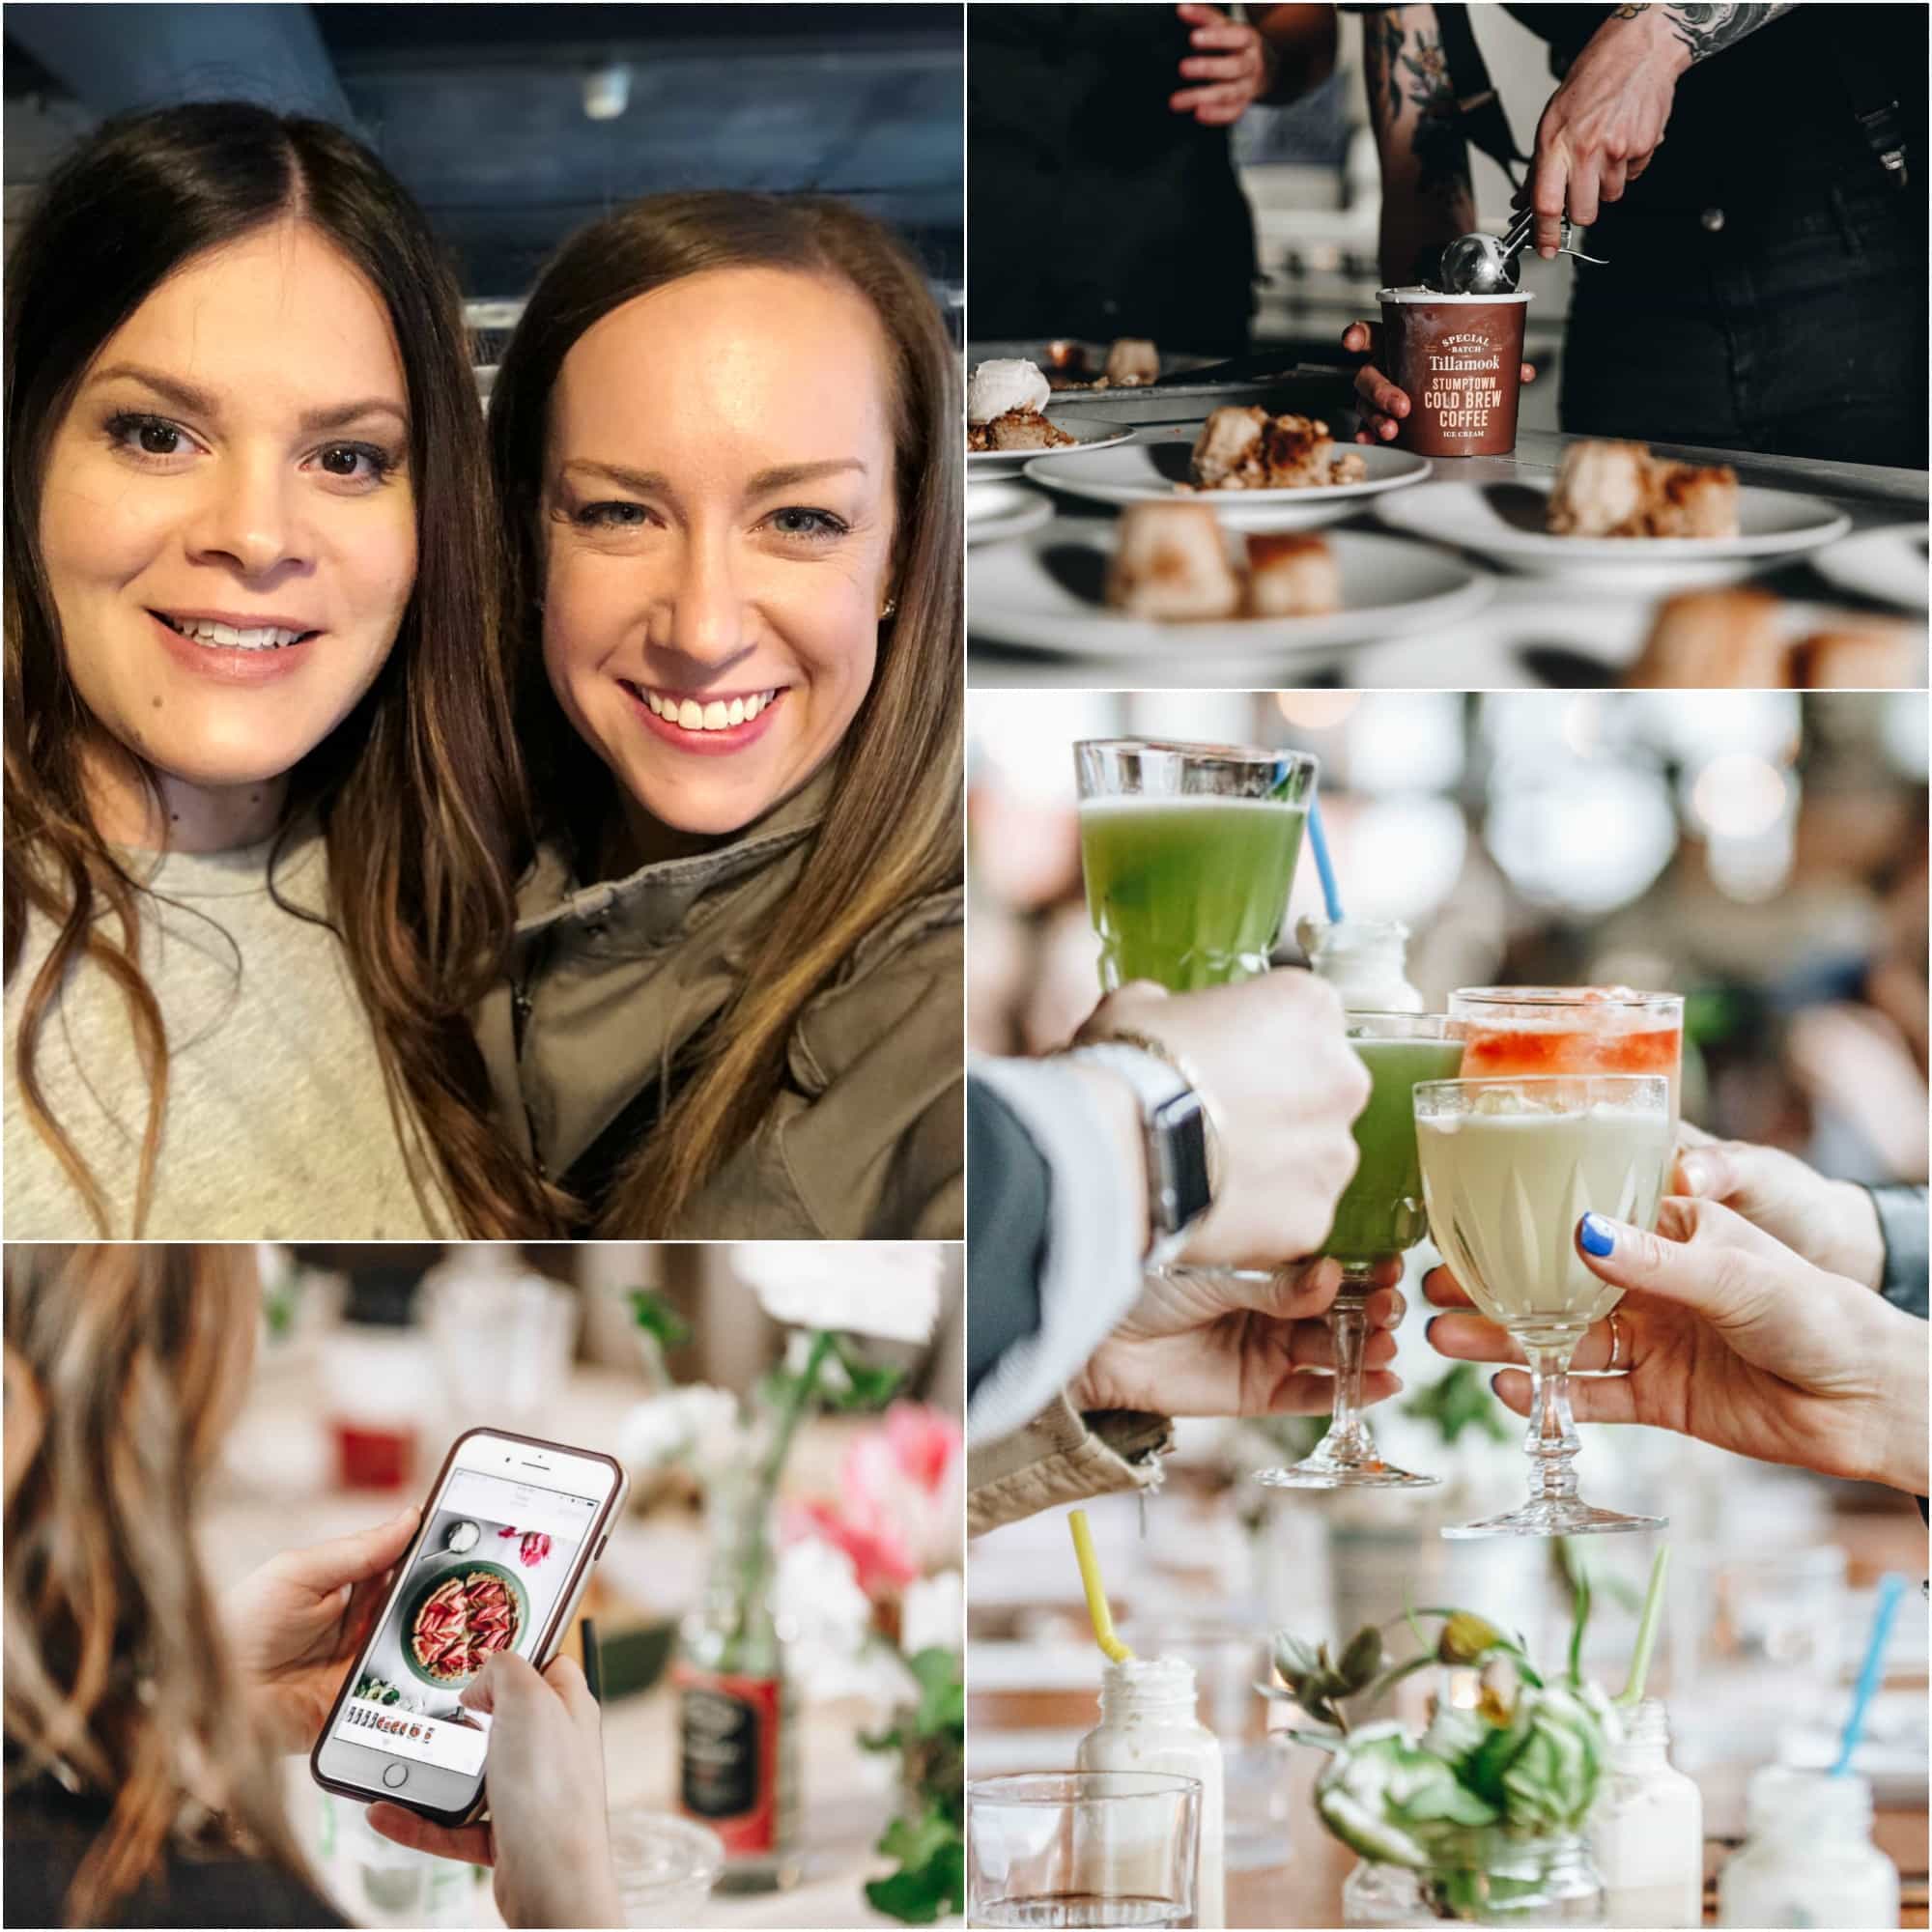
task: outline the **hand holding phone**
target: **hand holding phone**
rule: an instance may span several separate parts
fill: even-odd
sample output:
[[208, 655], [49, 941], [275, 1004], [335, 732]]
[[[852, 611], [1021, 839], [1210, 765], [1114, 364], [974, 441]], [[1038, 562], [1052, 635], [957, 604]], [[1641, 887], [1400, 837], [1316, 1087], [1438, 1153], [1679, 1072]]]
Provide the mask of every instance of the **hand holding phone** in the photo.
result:
[[421, 1519], [413, 1503], [391, 1519], [355, 1533], [276, 1555], [225, 1593], [221, 1618], [262, 1722], [280, 1747], [292, 1752], [307, 1749], [325, 1725], [347, 1669], [365, 1645], [393, 1582], [393, 1567], [409, 1547]]
[[372, 1804], [366, 1817], [374, 1832], [409, 1848], [494, 1867], [497, 1906], [510, 1926], [613, 1925], [623, 1923], [610, 1857], [600, 1710], [574, 1660], [559, 1656], [540, 1675], [518, 1656], [507, 1655], [491, 1661], [463, 1694], [467, 1704], [493, 1717], [490, 1766], [491, 1820], [451, 1829], [385, 1801]]
[[364, 1802], [385, 1798], [450, 1829], [472, 1824], [483, 1809], [492, 1699], [466, 1695], [498, 1659], [523, 1660], [533, 1684], [572, 1616], [626, 1490], [625, 1474], [613, 1458], [503, 1432], [477, 1429], [459, 1438], [442, 1467], [387, 1595], [343, 1682], [311, 1756], [312, 1775], [326, 1788]]

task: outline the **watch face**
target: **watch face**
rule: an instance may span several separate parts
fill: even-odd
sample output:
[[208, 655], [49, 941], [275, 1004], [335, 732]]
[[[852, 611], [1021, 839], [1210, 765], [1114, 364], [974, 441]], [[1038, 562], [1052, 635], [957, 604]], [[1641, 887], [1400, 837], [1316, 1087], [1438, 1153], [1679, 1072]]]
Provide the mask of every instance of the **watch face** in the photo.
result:
[[1179, 1233], [1204, 1214], [1211, 1202], [1208, 1166], [1205, 1112], [1199, 1095], [1190, 1089], [1153, 1109], [1150, 1122], [1161, 1164], [1160, 1189], [1167, 1232]]

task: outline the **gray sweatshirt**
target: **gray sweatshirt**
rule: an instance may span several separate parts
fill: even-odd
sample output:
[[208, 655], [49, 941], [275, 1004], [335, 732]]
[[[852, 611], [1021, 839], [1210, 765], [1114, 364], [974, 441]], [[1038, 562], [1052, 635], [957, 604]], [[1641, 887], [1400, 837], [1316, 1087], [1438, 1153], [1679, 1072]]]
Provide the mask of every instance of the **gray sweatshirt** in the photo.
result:
[[[169, 854], [155, 867], [140, 904], [141, 966], [162, 1010], [169, 1049], [168, 1094], [146, 1236], [163, 1239], [384, 1239], [449, 1234], [417, 1205], [384, 1086], [372, 1033], [333, 931], [287, 913], [269, 894], [267, 843], [210, 855]], [[43, 1018], [38, 1050], [41, 1090], [100, 1183], [112, 1217], [110, 1236], [128, 1238], [149, 1094], [125, 997], [100, 970], [83, 962]], [[5, 1235], [9, 1240], [96, 1238], [83, 1198], [25, 1114], [14, 1065], [20, 1009], [53, 935], [37, 920], [6, 992]], [[327, 851], [320, 836], [291, 842], [275, 871], [281, 898], [316, 912], [327, 907]], [[450, 1218], [433, 1196], [435, 1218]]]

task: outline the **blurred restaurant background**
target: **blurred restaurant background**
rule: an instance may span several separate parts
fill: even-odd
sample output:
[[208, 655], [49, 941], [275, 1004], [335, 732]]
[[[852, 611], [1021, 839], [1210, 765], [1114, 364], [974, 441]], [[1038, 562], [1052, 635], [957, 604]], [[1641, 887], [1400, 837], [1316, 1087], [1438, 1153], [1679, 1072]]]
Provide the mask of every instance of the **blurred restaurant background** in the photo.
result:
[[[601, 1663], [605, 1756], [619, 1876], [632, 1924], [838, 1926], [892, 1922], [867, 1907], [863, 1887], [892, 1868], [873, 1849], [908, 1793], [897, 1753], [866, 1748], [919, 1694], [903, 1661], [923, 1650], [958, 1651], [960, 1624], [959, 1250], [933, 1245], [925, 1260], [939, 1281], [933, 1340], [861, 1340], [865, 1361], [902, 1372], [891, 1403], [840, 1414], [828, 1399], [808, 1409], [783, 1468], [770, 1523], [778, 1552], [771, 1599], [798, 1729], [798, 1882], [786, 1891], [729, 1891], [698, 1833], [680, 1832], [678, 1696], [668, 1681], [681, 1625], [707, 1598], [707, 1507], [740, 1480], [740, 1415], [755, 1409], [778, 1364], [798, 1369], [804, 1331], [772, 1319], [743, 1247], [628, 1244], [387, 1246], [264, 1248], [262, 1331], [245, 1403], [204, 1492], [200, 1548], [217, 1590], [278, 1552], [364, 1528], [426, 1495], [455, 1436], [482, 1425], [618, 1456], [632, 1490], [562, 1650], [581, 1656], [582, 1618], [593, 1620]], [[373, 1926], [497, 1925], [486, 1872], [406, 1851], [369, 1833], [359, 1805], [318, 1789], [304, 1758], [287, 1760], [287, 1802], [314, 1868], [351, 1921]], [[832, 1247], [792, 1251], [803, 1269], [837, 1264], [847, 1303], [904, 1296], [890, 1264]], [[821, 1293], [817, 1277], [794, 1285], [794, 1304]]]
[[[1291, 747], [1320, 757], [1322, 813], [1345, 911], [1410, 925], [1408, 977], [1437, 1011], [1457, 985], [1618, 982], [1685, 994], [1684, 1116], [1716, 1133], [1783, 1147], [1834, 1177], [1923, 1182], [1927, 1166], [1926, 698], [1920, 694], [975, 693], [969, 716], [970, 1042], [979, 1052], [1038, 1054], [1063, 1044], [1097, 1000], [1096, 952], [1081, 888], [1072, 742], [1115, 735]], [[1139, 1652], [1191, 1659], [1202, 1681], [1201, 1714], [1226, 1747], [1231, 1923], [1329, 1925], [1350, 1856], [1321, 1829], [1308, 1798], [1321, 1754], [1284, 1741], [1288, 1708], [1260, 1698], [1270, 1630], [1335, 1641], [1421, 1605], [1462, 1605], [1523, 1635], [1532, 1658], [1561, 1658], [1578, 1572], [1595, 1591], [1584, 1667], [1614, 1690], [1629, 1659], [1655, 1537], [1445, 1541], [1437, 1531], [1520, 1500], [1522, 1425], [1491, 1395], [1485, 1376], [1428, 1348], [1417, 1282], [1437, 1257], [1427, 1245], [1410, 1255], [1397, 1362], [1405, 1392], [1369, 1413], [1390, 1462], [1445, 1478], [1428, 1492], [1269, 1492], [1249, 1472], [1311, 1449], [1326, 1418], [1252, 1425], [1186, 1421], [1159, 1495], [1094, 1499], [1094, 1532], [1124, 1639]], [[1924, 1923], [1927, 1761], [1925, 1527], [1910, 1496], [1759, 1463], [1660, 1431], [1583, 1424], [1579, 1479], [1594, 1502], [1670, 1518], [1671, 1575], [1653, 1684], [1669, 1704], [1673, 1761], [1704, 1786], [1707, 1837], [1741, 1837], [1747, 1774], [1766, 1763], [1830, 1764], [1885, 1572], [1908, 1577], [1857, 1770], [1874, 1781], [1883, 1845], [1906, 1875], [1907, 1924]], [[969, 1707], [973, 1776], [1065, 1768], [1093, 1719], [1100, 1670], [1062, 1511], [1047, 1511], [971, 1544]], [[1299, 964], [1294, 923], [1322, 909], [1315, 866], [1304, 852], [1276, 963]], [[1414, 1720], [1436, 1674], [1402, 1686], [1392, 1708]]]
[[8, 241], [50, 168], [80, 135], [110, 114], [190, 99], [240, 98], [334, 122], [367, 142], [412, 193], [458, 262], [486, 361], [512, 327], [546, 258], [569, 234], [625, 202], [657, 191], [718, 187], [835, 194], [893, 224], [912, 244], [956, 327], [963, 283], [961, 14], [956, 7], [912, 5], [138, 5], [22, 3], [6, 8], [4, 153]]

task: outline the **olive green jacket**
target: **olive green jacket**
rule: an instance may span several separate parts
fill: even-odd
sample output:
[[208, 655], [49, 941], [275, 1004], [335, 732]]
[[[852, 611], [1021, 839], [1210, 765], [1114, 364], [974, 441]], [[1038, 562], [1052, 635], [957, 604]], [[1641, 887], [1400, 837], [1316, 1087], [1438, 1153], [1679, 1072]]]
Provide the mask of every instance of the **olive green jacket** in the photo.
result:
[[[578, 886], [560, 851], [547, 848], [523, 883], [507, 976], [474, 1016], [501, 1119], [527, 1159], [559, 1181], [586, 1159], [601, 1164], [615, 1142], [633, 1149], [668, 1103], [684, 1051], [723, 1009], [799, 877], [833, 786], [829, 769], [738, 840], [703, 855], [650, 864], [618, 882]], [[687, 1205], [675, 1226], [612, 1228], [641, 1238], [961, 1237], [963, 1221], [963, 890], [933, 894], [865, 937], [835, 980], [805, 1007], [790, 1039], [786, 1082], [763, 1126]]]

